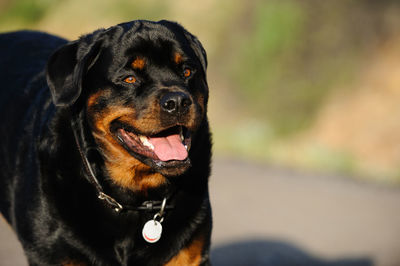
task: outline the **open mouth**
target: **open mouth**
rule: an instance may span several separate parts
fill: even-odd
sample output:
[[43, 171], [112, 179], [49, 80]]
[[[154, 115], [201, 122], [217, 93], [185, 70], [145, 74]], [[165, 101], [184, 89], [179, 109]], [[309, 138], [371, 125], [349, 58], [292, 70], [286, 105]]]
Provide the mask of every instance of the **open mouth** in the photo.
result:
[[180, 162], [187, 161], [191, 143], [191, 135], [188, 129], [182, 126], [173, 126], [154, 135], [148, 136], [137, 134], [123, 127], [117, 129], [115, 133], [117, 138], [124, 148], [128, 150], [131, 154], [136, 155], [150, 159], [157, 164]]

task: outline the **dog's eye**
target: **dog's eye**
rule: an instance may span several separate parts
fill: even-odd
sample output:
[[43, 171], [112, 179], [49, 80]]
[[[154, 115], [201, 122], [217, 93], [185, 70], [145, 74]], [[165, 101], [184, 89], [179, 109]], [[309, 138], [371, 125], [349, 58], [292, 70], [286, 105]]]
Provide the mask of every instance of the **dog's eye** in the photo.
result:
[[192, 75], [192, 71], [188, 68], [185, 68], [183, 72], [184, 77], [188, 78], [189, 77]]
[[133, 76], [129, 76], [125, 78], [124, 81], [125, 82], [127, 83], [132, 84], [136, 82], [136, 78]]

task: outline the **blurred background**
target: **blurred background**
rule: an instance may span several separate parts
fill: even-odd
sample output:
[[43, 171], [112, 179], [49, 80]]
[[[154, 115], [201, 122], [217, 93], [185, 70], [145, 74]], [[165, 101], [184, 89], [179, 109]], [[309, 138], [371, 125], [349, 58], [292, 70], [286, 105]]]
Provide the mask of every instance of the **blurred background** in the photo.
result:
[[400, 265], [400, 20], [400, 1], [393, 0], [335, 1], [301, 0], [206, 0], [199, 1], [171, 0], [162, 1], [152, 0], [0, 0], [0, 32], [22, 29], [42, 30], [73, 40], [96, 29], [135, 19], [161, 20], [167, 19], [179, 22], [200, 39], [208, 53], [208, 79], [210, 90], [209, 115], [213, 133], [214, 149], [213, 177], [210, 181], [215, 220], [213, 244], [213, 258], [218, 265]]

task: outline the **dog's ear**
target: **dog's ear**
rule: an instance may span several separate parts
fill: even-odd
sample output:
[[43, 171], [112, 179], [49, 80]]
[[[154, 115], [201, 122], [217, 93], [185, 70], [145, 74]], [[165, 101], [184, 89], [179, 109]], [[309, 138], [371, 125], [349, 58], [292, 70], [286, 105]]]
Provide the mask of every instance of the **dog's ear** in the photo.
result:
[[46, 72], [47, 82], [51, 92], [53, 103], [57, 106], [70, 106], [76, 102], [82, 91], [82, 85], [84, 76], [89, 66], [94, 63], [96, 57], [100, 50], [100, 40], [95, 40], [90, 36], [84, 36], [80, 40], [68, 43], [57, 50], [50, 58], [46, 67]]

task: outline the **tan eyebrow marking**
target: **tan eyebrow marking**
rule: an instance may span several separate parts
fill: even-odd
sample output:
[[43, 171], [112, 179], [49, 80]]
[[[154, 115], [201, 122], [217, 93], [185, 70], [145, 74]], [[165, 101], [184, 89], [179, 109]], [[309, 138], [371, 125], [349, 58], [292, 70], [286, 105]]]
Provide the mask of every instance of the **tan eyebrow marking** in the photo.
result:
[[177, 51], [174, 55], [174, 61], [176, 64], [180, 64], [183, 60], [183, 56], [179, 53]]
[[142, 70], [144, 67], [146, 63], [144, 59], [145, 58], [140, 57], [136, 57], [136, 59], [132, 62], [131, 66], [135, 69], [137, 69]]

